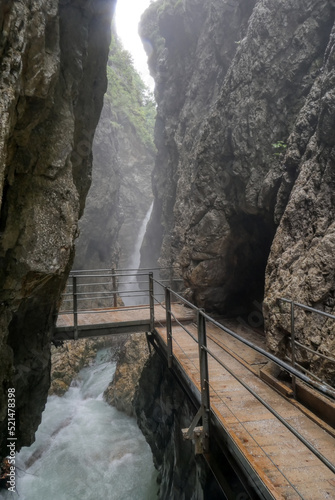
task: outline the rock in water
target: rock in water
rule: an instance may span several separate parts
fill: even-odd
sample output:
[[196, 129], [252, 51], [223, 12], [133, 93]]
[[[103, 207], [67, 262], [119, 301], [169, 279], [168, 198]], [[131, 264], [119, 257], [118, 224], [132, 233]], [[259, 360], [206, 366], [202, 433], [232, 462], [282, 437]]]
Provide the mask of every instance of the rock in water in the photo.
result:
[[149, 356], [149, 352], [146, 339], [145, 334], [133, 334], [125, 343], [119, 355], [116, 369], [113, 380], [104, 393], [104, 399], [110, 404], [116, 407], [118, 410], [123, 411], [130, 416], [134, 415], [133, 401], [143, 368]]

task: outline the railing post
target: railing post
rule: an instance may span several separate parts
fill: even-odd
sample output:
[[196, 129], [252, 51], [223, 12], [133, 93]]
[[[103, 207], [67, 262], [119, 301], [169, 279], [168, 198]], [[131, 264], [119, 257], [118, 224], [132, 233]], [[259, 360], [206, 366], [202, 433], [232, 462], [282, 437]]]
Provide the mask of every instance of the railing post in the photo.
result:
[[171, 295], [170, 291], [166, 286], [165, 291], [165, 295], [166, 317], [166, 321], [167, 341], [167, 345], [168, 367], [172, 368], [173, 349], [172, 342], [172, 333], [171, 312]]
[[201, 398], [202, 410], [202, 421], [204, 438], [203, 447], [205, 453], [209, 451], [209, 423], [210, 405], [209, 382], [208, 359], [207, 351], [206, 328], [206, 320], [202, 313], [202, 310], [198, 310], [197, 318], [198, 328], [199, 355], [200, 369]]
[[153, 272], [149, 272], [149, 294], [150, 314], [150, 331], [153, 332], [154, 328], [154, 289]]
[[73, 275], [72, 277], [73, 289], [73, 305], [74, 325], [74, 340], [78, 340], [78, 311], [77, 292], [77, 277]]
[[[169, 272], [169, 286], [172, 291], [173, 289], [173, 269], [174, 268], [170, 267]], [[171, 302], [171, 298], [170, 296], [170, 300]], [[172, 300], [173, 302], [173, 298], [172, 296]]]
[[114, 293], [113, 294], [113, 305], [116, 309], [117, 307], [117, 285], [116, 274], [116, 270], [113, 266], [112, 271], [112, 284]]
[[[291, 302], [291, 359], [292, 367], [295, 368], [295, 318], [294, 303], [292, 299]], [[296, 399], [296, 379], [295, 375], [292, 375], [292, 386], [294, 399]]]

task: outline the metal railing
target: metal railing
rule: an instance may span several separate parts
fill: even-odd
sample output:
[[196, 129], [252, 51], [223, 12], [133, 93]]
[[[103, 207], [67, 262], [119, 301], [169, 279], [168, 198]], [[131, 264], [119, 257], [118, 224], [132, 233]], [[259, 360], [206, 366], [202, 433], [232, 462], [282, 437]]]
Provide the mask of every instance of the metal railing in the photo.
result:
[[[152, 303], [158, 303], [166, 309], [166, 324], [160, 326], [166, 328], [166, 336], [168, 367], [173, 367], [173, 361], [179, 364], [180, 368], [185, 371], [174, 354], [173, 345], [174, 343], [178, 344], [178, 340], [173, 334], [172, 322], [181, 327], [198, 346], [199, 355], [198, 358], [199, 365], [198, 369], [201, 392], [201, 407], [195, 418], [199, 421], [202, 418], [204, 440], [205, 440], [204, 448], [205, 452], [208, 445], [209, 431], [209, 415], [211, 410], [210, 401], [210, 389], [213, 387], [209, 379], [208, 360], [209, 356], [218, 363], [248, 391], [312, 452], [316, 456], [335, 474], [335, 466], [325, 457], [298, 431], [283, 417], [261, 397], [245, 382], [238, 376], [207, 346], [206, 323], [211, 323], [234, 338], [263, 355], [266, 358], [275, 363], [280, 367], [290, 373], [294, 377], [299, 379], [310, 386], [314, 387], [314, 381], [308, 376], [298, 370], [293, 366], [280, 359], [219, 323], [207, 314], [203, 310], [198, 308], [184, 298], [180, 294], [165, 286], [165, 305], [161, 303], [153, 296]], [[196, 313], [197, 338], [185, 325], [180, 322], [173, 312], [171, 307], [172, 297], [177, 301], [194, 310]], [[329, 396], [329, 390], [320, 383], [318, 389], [323, 394]], [[152, 324], [159, 323], [154, 317], [154, 308], [152, 305], [151, 312], [153, 316], [151, 320]], [[179, 344], [179, 347], [187, 358], [187, 354]], [[156, 281], [151, 275], [148, 280]], [[196, 366], [191, 358], [187, 359]], [[296, 489], [289, 480], [289, 484], [296, 490]], [[153, 289], [153, 283], [150, 288]]]
[[[294, 358], [294, 353], [290, 364], [282, 360], [218, 322], [193, 304], [188, 301], [179, 293], [165, 283], [170, 283], [171, 279], [159, 280], [154, 277], [162, 269], [117, 270], [113, 268], [109, 270], [90, 270], [71, 272], [69, 282], [64, 298], [64, 302], [68, 301], [73, 304], [70, 309], [74, 322], [75, 338], [78, 338], [78, 314], [105, 312], [106, 308], [119, 307], [117, 297], [123, 295], [119, 290], [119, 285], [130, 276], [137, 276], [146, 288], [131, 291], [136, 297], [137, 293], [145, 294], [148, 302], [142, 307], [150, 309], [150, 332], [155, 333], [155, 325], [159, 325], [159, 319], [155, 317], [155, 306], [158, 305], [164, 308], [166, 313], [166, 322], [160, 325], [166, 329], [167, 361], [171, 369], [176, 362], [183, 369], [174, 352], [174, 344], [179, 346], [186, 356], [189, 356], [178, 343], [178, 338], [173, 333], [173, 325], [177, 325], [183, 329], [198, 346], [198, 366], [189, 358], [199, 372], [201, 406], [196, 416], [195, 423], [191, 426], [193, 430], [198, 421], [202, 420], [202, 446], [204, 451], [208, 450], [210, 427], [210, 392], [215, 391], [209, 377], [209, 356], [233, 377], [287, 428], [335, 474], [335, 466], [326, 458], [276, 411], [243, 380], [232, 371], [207, 345], [206, 324], [210, 323], [237, 340], [256, 351], [289, 373], [294, 381], [298, 379], [315, 389], [315, 380], [308, 374], [301, 372]], [[187, 306], [195, 311], [197, 334], [196, 337], [186, 325], [179, 321], [172, 307], [172, 302], [178, 302]], [[291, 304], [292, 338], [292, 347], [299, 343], [295, 337], [294, 314], [294, 307], [301, 307], [313, 312], [317, 312], [330, 318], [335, 319], [333, 315], [284, 299], [280, 299]], [[317, 383], [317, 390], [324, 395], [334, 397], [334, 390], [323, 383]], [[104, 309], [86, 308], [81, 309], [81, 304], [86, 305], [88, 300], [104, 302]], [[134, 307], [126, 306], [122, 310], [134, 310]], [[66, 310], [59, 314], [69, 314]], [[180, 281], [177, 277], [176, 282]]]
[[[78, 324], [78, 318], [79, 314], [102, 313], [108, 308], [122, 308], [122, 310], [133, 310], [132, 305], [122, 306], [117, 299], [127, 297], [135, 298], [142, 297], [142, 306], [150, 309], [150, 323], [153, 330], [154, 322], [154, 307], [155, 303], [164, 307], [164, 299], [166, 309], [171, 311], [171, 303], [175, 300], [181, 301], [186, 305], [196, 311], [200, 310], [172, 288], [172, 283], [179, 284], [182, 280], [173, 276], [173, 270], [169, 268], [162, 268], [121, 269], [101, 269], [72, 271], [69, 276], [67, 287], [63, 297], [62, 307], [58, 315], [73, 314], [74, 328], [77, 332]], [[335, 362], [333, 357], [313, 350], [302, 344], [296, 339], [295, 322], [295, 307], [335, 320], [335, 316], [330, 314], [283, 297], [279, 301], [290, 304], [291, 310], [290, 318], [291, 328], [291, 358], [289, 364], [217, 322], [203, 311], [201, 312], [208, 320], [227, 333], [272, 361], [291, 375], [294, 398], [296, 398], [296, 379], [298, 378], [327, 396], [335, 398], [335, 389], [299, 364], [296, 359], [296, 346], [322, 358]], [[168, 333], [167, 342], [169, 353], [168, 360], [172, 355], [172, 348], [171, 333]], [[121, 290], [119, 285], [141, 285], [137, 288]], [[170, 318], [167, 318], [167, 326], [168, 332], [171, 330]], [[161, 273], [169, 276], [165, 279], [160, 277]]]
[[[297, 367], [312, 377], [311, 385], [317, 389], [321, 387], [326, 394], [334, 398], [335, 396], [335, 389], [331, 387], [328, 383], [322, 380], [317, 376], [297, 362], [296, 346], [312, 354], [313, 355], [333, 362], [335, 367], [335, 358], [329, 355], [326, 355], [310, 348], [299, 342], [296, 338], [295, 313], [296, 307], [306, 311], [320, 315], [329, 319], [335, 320], [335, 316], [331, 314], [294, 301], [290, 299], [281, 298], [277, 301], [290, 304], [290, 323], [291, 335], [289, 339], [290, 340], [291, 354], [291, 364], [293, 368]], [[292, 388], [294, 395], [295, 400], [296, 398], [296, 376], [292, 374]]]
[[[153, 295], [157, 297], [164, 297], [164, 285], [169, 283], [170, 287], [176, 284], [182, 282], [182, 280], [173, 276], [173, 270], [170, 268], [156, 268], [124, 269], [118, 269], [114, 268], [108, 269], [77, 270], [70, 273], [65, 291], [62, 295], [62, 304], [58, 315], [62, 315], [69, 314], [73, 315], [74, 334], [74, 338], [78, 339], [78, 317], [82, 314], [102, 314], [109, 308], [117, 308], [126, 311], [134, 310], [135, 305], [141, 305], [145, 308], [150, 308], [152, 319]], [[169, 277], [155, 281], [157, 285], [154, 291], [154, 281], [150, 280], [150, 276], [161, 275], [162, 272]], [[128, 305], [121, 304], [125, 298], [130, 299]]]

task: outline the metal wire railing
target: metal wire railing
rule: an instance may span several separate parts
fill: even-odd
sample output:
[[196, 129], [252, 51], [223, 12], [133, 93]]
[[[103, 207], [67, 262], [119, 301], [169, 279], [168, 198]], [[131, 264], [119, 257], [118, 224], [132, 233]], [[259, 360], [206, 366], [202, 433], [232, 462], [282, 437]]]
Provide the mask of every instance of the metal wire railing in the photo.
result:
[[[296, 346], [308, 352], [313, 355], [332, 362], [335, 367], [335, 358], [312, 349], [298, 341], [296, 337], [296, 322], [295, 313], [297, 308], [310, 312], [329, 319], [335, 320], [335, 316], [331, 314], [294, 301], [290, 299], [281, 298], [277, 301], [290, 304], [290, 322], [291, 336], [289, 337], [291, 350], [291, 359], [285, 358], [290, 361], [293, 368], [299, 367], [298, 368], [308, 374], [311, 379], [311, 385], [317, 388], [321, 385], [324, 389], [328, 389], [327, 394], [335, 398], [335, 390], [326, 382], [322, 380], [315, 374], [297, 362], [297, 351]], [[292, 374], [292, 387], [294, 394], [295, 399], [296, 397], [296, 376]]]
[[[281, 415], [269, 404], [251, 387], [238, 376], [207, 346], [206, 327], [206, 322], [210, 323], [227, 333], [244, 344], [250, 347], [289, 372], [293, 376], [301, 380], [314, 388], [315, 386], [312, 379], [292, 366], [232, 331], [209, 316], [203, 310], [199, 309], [176, 292], [165, 286], [166, 331], [167, 352], [169, 368], [173, 366], [173, 361], [178, 361], [173, 351], [173, 344], [178, 342], [173, 334], [172, 321], [184, 330], [194, 342], [198, 344], [199, 356], [198, 360], [199, 364], [201, 396], [203, 431], [205, 437], [209, 435], [210, 390], [211, 383], [209, 378], [208, 357], [210, 357], [218, 363], [227, 372], [233, 377], [267, 409], [272, 414], [320, 460], [335, 474], [335, 466], [325, 457], [320, 453], [318, 449], [314, 446]], [[171, 309], [171, 298], [172, 296], [180, 302], [193, 309], [197, 314], [196, 327], [197, 325], [198, 338], [183, 324], [181, 323]], [[330, 395], [328, 388], [319, 383], [318, 391], [328, 396]], [[190, 359], [184, 349], [179, 346], [191, 363], [195, 366], [194, 360]], [[302, 499], [303, 498], [294, 486], [289, 482]]]
[[[74, 334], [74, 338], [78, 338], [78, 316], [86, 314], [102, 314], [109, 308], [116, 308], [125, 311], [129, 311], [134, 310], [134, 307], [140, 305], [149, 309], [152, 305], [152, 296], [159, 297], [164, 297], [164, 288], [165, 284], [173, 285], [178, 284], [183, 281], [178, 277], [174, 276], [172, 268], [157, 268], [148, 268], [132, 269], [134, 268], [118, 269], [114, 268], [108, 269], [101, 269], [77, 270], [70, 273], [67, 285], [62, 297], [62, 304], [58, 315], [73, 315]], [[148, 278], [154, 275], [163, 273], [169, 277], [158, 281], [154, 291], [150, 288], [153, 283]]]
[[[160, 280], [154, 277], [154, 272], [160, 269], [150, 270], [146, 269], [134, 270], [86, 270], [71, 273], [68, 286], [64, 296], [64, 304], [69, 303], [73, 306], [68, 310], [63, 311], [59, 314], [73, 313], [75, 337], [78, 326], [78, 315], [92, 312], [97, 313], [104, 313], [107, 308], [114, 307], [129, 311], [138, 309], [138, 306], [120, 306], [117, 298], [127, 295], [136, 296], [140, 294], [146, 297], [147, 301], [143, 307], [150, 309], [150, 331], [154, 333], [156, 325], [166, 329], [167, 360], [170, 368], [176, 363], [181, 365], [174, 353], [174, 345], [178, 347], [199, 372], [200, 382], [201, 413], [204, 443], [204, 450], [208, 449], [208, 443], [211, 407], [210, 402], [210, 392], [214, 386], [210, 379], [209, 372], [209, 357], [221, 366], [224, 371], [234, 378], [251, 394], [335, 474], [335, 466], [325, 457], [279, 413], [225, 363], [207, 345], [206, 324], [210, 323], [245, 345], [251, 348], [290, 374], [294, 382], [298, 379], [327, 396], [334, 397], [334, 392], [331, 387], [321, 381], [316, 383], [314, 377], [302, 371], [294, 358], [290, 363], [282, 360], [218, 322], [186, 299], [179, 293], [165, 284], [181, 279], [172, 279]], [[196, 336], [171, 308], [174, 301], [185, 305], [196, 313], [196, 323], [197, 334]], [[172, 331], [176, 326], [181, 329], [197, 344], [198, 354], [197, 360], [191, 359]], [[310, 311], [321, 313], [329, 318], [335, 319], [334, 316], [285, 299], [280, 299], [291, 304], [291, 312], [292, 328], [291, 333], [293, 350], [296, 345], [303, 347], [295, 337], [294, 318], [294, 307], [303, 307]], [[122, 281], [127, 284], [128, 278], [134, 276], [139, 277], [143, 288], [136, 290], [119, 291], [119, 285]], [[165, 309], [165, 323], [155, 316], [155, 305]], [[86, 307], [90, 304], [95, 304], [100, 301], [99, 307]], [[323, 354], [326, 359], [331, 357]]]

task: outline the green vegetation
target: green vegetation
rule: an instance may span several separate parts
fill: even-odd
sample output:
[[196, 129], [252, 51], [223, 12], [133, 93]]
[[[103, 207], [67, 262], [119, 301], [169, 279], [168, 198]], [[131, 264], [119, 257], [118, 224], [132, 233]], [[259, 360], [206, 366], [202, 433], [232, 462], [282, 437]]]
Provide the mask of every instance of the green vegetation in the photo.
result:
[[107, 70], [108, 82], [108, 88], [106, 96], [111, 105], [113, 120], [113, 127], [117, 128], [131, 126], [134, 130], [142, 142], [149, 148], [154, 150], [153, 135], [156, 112], [156, 107], [154, 98], [152, 92], [148, 89], [135, 69], [133, 65], [133, 61], [129, 52], [123, 49], [121, 43], [113, 33]]
[[287, 144], [282, 141], [277, 141], [277, 142], [272, 144], [272, 147], [276, 150], [274, 154], [275, 156], [279, 156], [283, 153], [284, 153], [287, 147]]

